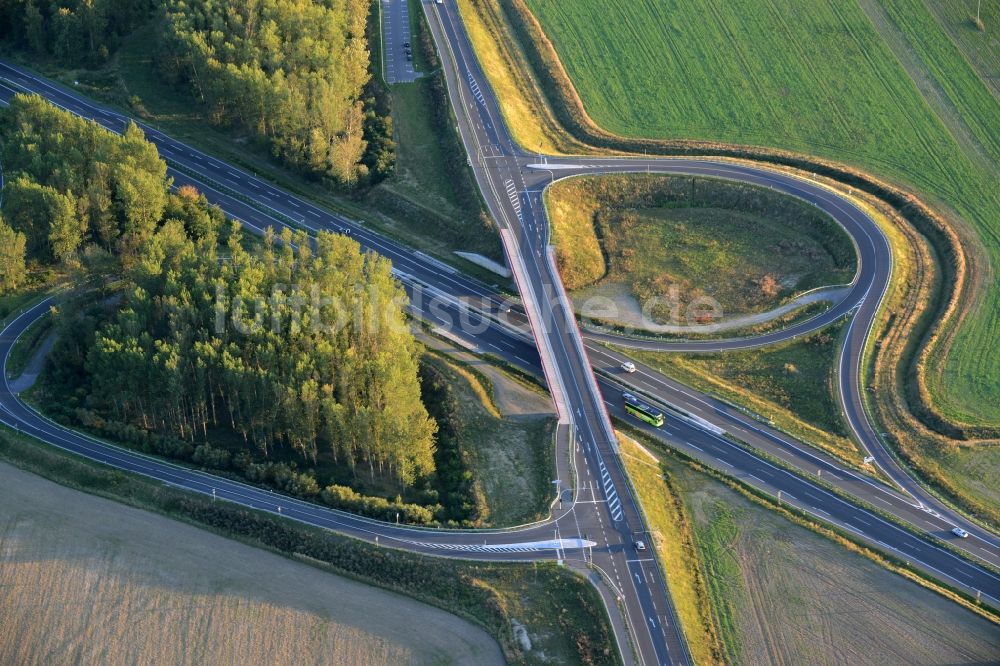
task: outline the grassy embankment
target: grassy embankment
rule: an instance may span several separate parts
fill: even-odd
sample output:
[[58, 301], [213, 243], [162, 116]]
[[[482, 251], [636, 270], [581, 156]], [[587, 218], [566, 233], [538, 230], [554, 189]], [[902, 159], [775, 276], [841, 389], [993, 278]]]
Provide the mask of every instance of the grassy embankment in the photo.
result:
[[[397, 161], [395, 174], [366, 195], [362, 202], [394, 217], [407, 227], [406, 239], [411, 245], [422, 247], [421, 235], [447, 241], [448, 247], [441, 247], [442, 252], [456, 249], [478, 252], [496, 259], [501, 257], [499, 237], [486, 214], [457, 133], [437, 53], [419, 2], [410, 0], [411, 43], [415, 69], [423, 75], [411, 83], [400, 83], [385, 87], [391, 102], [396, 139]], [[497, 282], [497, 276], [489, 274], [489, 282]]]
[[[829, 528], [736, 482], [727, 480], [641, 437], [645, 450], [626, 437], [622, 437], [625, 464], [652, 530], [660, 559], [693, 650], [704, 650], [707, 638], [714, 640], [715, 651], [695, 655], [699, 662], [753, 663], [770, 662], [780, 657], [783, 663], [830, 663], [841, 660], [857, 663], [931, 663], [982, 658], [997, 652], [996, 616], [976, 604], [911, 571], [904, 563], [878, 554]], [[950, 600], [958, 601], [967, 609], [956, 609]], [[958, 658], [966, 649], [977, 655]], [[894, 572], [918, 584], [902, 581]]]
[[[192, 494], [145, 479], [91, 463], [4, 429], [0, 434], [0, 459], [59, 483], [200, 526], [247, 543], [298, 558], [323, 569], [409, 596], [477, 623], [498, 640], [506, 658], [513, 663], [539, 663], [547, 659], [608, 664], [617, 662], [606, 614], [596, 592], [585, 580], [554, 564], [527, 565], [471, 563], [420, 556], [368, 544]], [[525, 652], [514, 635], [515, 622], [527, 628], [533, 648]]]
[[[20, 285], [18, 289], [12, 292], [0, 295], [0, 329], [6, 326], [24, 310], [34, 305], [44, 297], [46, 293], [51, 293], [67, 282], [71, 275], [60, 269], [39, 266], [33, 262], [28, 267], [28, 278], [26, 284]], [[50, 326], [50, 319], [46, 318], [29, 329], [13, 348], [7, 366], [7, 376], [11, 378], [19, 376], [35, 351], [45, 338]]]
[[856, 466], [862, 464], [863, 454], [850, 437], [834, 397], [833, 371], [838, 357], [842, 324], [835, 324], [825, 330], [780, 346], [723, 353], [686, 355], [618, 349], [682, 382], [750, 409], [792, 435]]
[[[554, 419], [545, 413], [550, 409], [549, 399], [500, 370], [492, 367], [473, 367], [464, 356], [459, 364], [448, 358], [456, 355], [455, 349], [445, 349], [442, 353], [426, 356], [426, 361], [434, 364], [447, 378], [458, 403], [457, 413], [460, 421], [457, 437], [459, 447], [468, 458], [488, 512], [486, 523], [493, 526], [511, 526], [533, 521], [545, 515], [551, 497], [552, 457]], [[515, 415], [502, 413], [496, 397], [498, 392], [505, 393], [516, 392], [520, 408], [534, 406], [536, 413]]]
[[[659, 323], [683, 323], [687, 305], [703, 296], [717, 300], [725, 318], [769, 310], [805, 291], [824, 286], [849, 283], [856, 265], [854, 249], [847, 234], [832, 220], [809, 205], [768, 190], [711, 179], [654, 175], [630, 175], [575, 178], [557, 183], [545, 192], [560, 272], [578, 303], [590, 295], [609, 295], [620, 300], [622, 288], [633, 300], [621, 306], [635, 310], [653, 298], [676, 304], [678, 311], [652, 309]], [[679, 313], [681, 321], [671, 321]]]
[[51, 318], [47, 317], [32, 325], [18, 341], [12, 349], [6, 365], [6, 369], [8, 378], [15, 378], [20, 376], [36, 351], [51, 331], [52, 323]]
[[[981, 99], [967, 63], [954, 62], [956, 85], [941, 86], [920, 56], [907, 61], [911, 71], [924, 72], [923, 79], [937, 84], [940, 103], [933, 106], [912, 81], [857, 6], [841, 7], [830, 21], [831, 3], [820, 3], [793, 22], [780, 21], [763, 41], [752, 39], [775, 14], [764, 11], [743, 25], [729, 25], [731, 36], [720, 41], [716, 31], [724, 20], [748, 9], [743, 2], [722, 7], [691, 22], [684, 18], [691, 6], [670, 11], [673, 19], [703, 28], [675, 31], [661, 53], [701, 53], [685, 42], [704, 38], [713, 58], [694, 58], [692, 73], [738, 56], [755, 66], [754, 88], [778, 87], [778, 96], [736, 95], [725, 87], [736, 69], [712, 79], [712, 86], [663, 86], [669, 72], [660, 72], [652, 88], [672, 90], [683, 98], [718, 94], [721, 104], [707, 108], [726, 113], [741, 104], [763, 104], [776, 98], [783, 109], [744, 115], [729, 125], [745, 132], [742, 142], [768, 144], [746, 128], [747, 121], [779, 129], [770, 149], [699, 141], [627, 138], [612, 134], [592, 122], [551, 41], [521, 0], [500, 6], [495, 0], [459, 0], [479, 56], [498, 65], [487, 69], [509, 122], [521, 140], [550, 149], [715, 154], [769, 161], [832, 179], [841, 191], [849, 190], [881, 210], [890, 223], [898, 280], [891, 290], [895, 295], [877, 329], [882, 346], [871, 349], [868, 359], [878, 393], [869, 397], [886, 430], [895, 433], [899, 453], [953, 503], [995, 522], [1000, 516], [1000, 499], [994, 492], [998, 455], [979, 441], [998, 436], [989, 414], [998, 404], [987, 385], [1000, 375], [988, 369], [998, 345], [991, 345], [982, 323], [995, 308], [995, 294], [977, 300], [976, 295], [993, 273], [977, 239], [963, 220], [971, 220], [988, 243], [995, 241], [985, 221], [997, 218], [996, 194], [982, 196], [985, 149], [970, 157], [947, 130], [955, 127], [956, 111], [944, 123], [930, 109], [957, 108], [947, 93]], [[965, 360], [971, 363], [967, 386], [987, 387], [971, 402], [974, 414], [952, 410], [940, 400], [939, 367], [951, 343], [962, 346]], [[968, 35], [959, 44], [988, 54], [971, 58], [984, 76], [989, 75], [991, 27], [984, 36]], [[915, 186], [940, 210], [951, 216], [950, 222], [894, 184], [869, 175], [870, 170]], [[956, 52], [948, 40], [934, 39], [914, 51], [952, 63]], [[815, 149], [816, 158], [779, 149], [803, 137], [832, 141]], [[647, 18], [637, 21], [601, 22], [609, 29], [652, 31], [660, 24]], [[602, 5], [618, 17], [666, 9], [644, 3], [621, 6]], [[955, 326], [978, 301], [979, 319], [954, 339]], [[897, 173], [890, 162], [926, 170], [919, 182]], [[792, 113], [791, 129], [816, 126], [816, 131], [789, 132], [779, 119]], [[591, 56], [616, 59], [615, 44]], [[961, 168], [938, 177], [941, 161]], [[509, 88], [523, 92], [515, 102], [503, 98]], [[592, 4], [575, 3], [562, 9], [583, 12]], [[841, 54], [838, 58], [812, 56], [813, 51]], [[662, 113], [657, 106], [642, 104], [645, 113]], [[937, 12], [967, 12], [956, 4]], [[926, 15], [926, 8], [913, 7], [913, 17]], [[829, 76], [818, 76], [829, 66], [838, 70]], [[673, 74], [678, 62], [672, 55], [668, 64]], [[644, 76], [645, 68], [622, 76]], [[589, 31], [581, 45], [601, 31]], [[973, 131], [962, 132], [967, 146]], [[652, 34], [651, 45], [666, 36]], [[863, 131], [856, 142], [853, 127]], [[773, 33], [787, 36], [776, 42]]]
[[[568, 133], [603, 147], [768, 156], [811, 169], [838, 173], [873, 191], [887, 191], [884, 185], [822, 161], [831, 160], [883, 174], [927, 194], [930, 201], [959, 221], [967, 251], [976, 254], [981, 246], [971, 241], [970, 225], [979, 234], [995, 264], [1000, 249], [994, 224], [1000, 216], [1000, 197], [994, 187], [998, 154], [986, 128], [1000, 123], [1000, 106], [982, 95], [984, 86], [950, 41], [935, 39], [917, 50], [921, 67], [955, 111], [978, 148], [973, 156], [950, 131], [955, 122], [940, 119], [860, 7], [830, 2], [815, 3], [804, 13], [775, 0], [764, 6], [749, 2], [731, 3], [708, 12], [681, 4], [530, 1], [542, 24], [535, 23], [519, 0], [499, 11], [492, 0], [464, 0], [460, 5], [485, 35], [500, 30], [522, 41], [506, 64], [534, 66], [535, 89], [526, 90], [524, 108], [542, 108], [541, 116], [558, 118], [564, 130], [522, 115], [508, 123], [515, 128], [530, 127], [523, 139], [547, 138], [550, 146], [565, 144]], [[1000, 352], [990, 325], [1000, 297], [998, 290], [981, 290], [981, 299], [965, 298], [955, 316], [976, 305], [958, 337], [940, 372], [931, 366], [933, 396], [947, 417], [973, 425], [1000, 424], [1000, 410], [990, 398], [999, 386]], [[713, 144], [669, 143], [675, 138], [733, 142], [797, 151], [799, 156]], [[949, 63], [953, 81], [943, 84], [931, 60]], [[907, 2], [911, 17], [923, 18], [927, 8]], [[923, 217], [923, 209], [910, 207], [907, 216]], [[477, 39], [477, 49], [496, 50]], [[977, 267], [985, 278], [989, 267], [985, 263]], [[490, 68], [492, 77], [509, 77]], [[903, 206], [906, 196], [892, 195]], [[637, 99], [633, 90], [648, 92]], [[643, 137], [634, 141], [618, 135]], [[518, 109], [505, 105], [505, 114]]]
[[628, 436], [619, 435], [622, 457], [631, 483], [642, 507], [651, 535], [651, 544], [666, 577], [667, 585], [694, 662], [698, 664], [717, 664], [724, 663], [720, 634], [707, 592], [708, 584], [700, 567], [689, 516], [668, 478], [663, 475], [660, 461]]
[[[157, 26], [155, 20], [124, 39], [122, 45], [106, 66], [96, 70], [68, 69], [34, 58], [25, 63], [62, 83], [133, 115], [173, 136], [338, 213], [363, 222], [415, 248], [460, 266], [464, 270], [495, 283], [498, 277], [452, 255], [454, 249], [478, 252], [498, 260], [502, 255], [498, 237], [486, 218], [481, 215], [482, 206], [472, 180], [456, 138], [441, 134], [441, 125], [434, 122], [434, 113], [450, 114], [448, 104], [443, 105], [427, 79], [388, 90], [375, 67], [377, 94], [381, 104], [391, 104], [397, 148], [396, 174], [374, 187], [357, 193], [336, 192], [277, 164], [263, 142], [211, 124], [206, 112], [193, 98], [165, 83], [159, 76], [155, 58]], [[379, 63], [379, 41], [375, 23], [369, 29], [373, 63]], [[457, 145], [459, 154], [451, 154]]]

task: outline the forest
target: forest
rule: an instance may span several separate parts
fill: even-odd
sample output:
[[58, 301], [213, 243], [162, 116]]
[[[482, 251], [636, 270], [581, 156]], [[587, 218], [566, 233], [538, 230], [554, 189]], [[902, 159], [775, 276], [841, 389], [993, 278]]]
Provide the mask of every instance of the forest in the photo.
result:
[[[430, 416], [421, 395], [422, 385], [431, 393], [433, 411], [449, 433], [456, 427], [446, 388], [420, 371], [422, 349], [413, 337], [404, 314], [405, 294], [392, 276], [390, 261], [372, 253], [363, 254], [351, 237], [324, 232], [313, 237], [286, 229], [251, 240], [192, 187], [171, 189], [164, 162], [135, 125], [120, 136], [53, 107], [39, 98], [20, 95], [0, 115], [0, 136], [6, 181], [0, 238], [15, 238], [21, 268], [55, 265], [74, 275], [78, 293], [60, 304], [56, 317], [57, 339], [41, 384], [63, 419], [145, 449], [208, 467], [237, 470], [247, 479], [381, 518], [399, 512], [414, 522], [475, 519], [477, 507], [461, 498], [469, 478], [458, 450], [437, 447], [438, 422]], [[396, 500], [364, 496], [349, 485], [372, 490]], [[403, 503], [400, 492], [424, 506]]]
[[157, 72], [193, 105], [206, 108], [212, 123], [260, 142], [275, 159], [295, 170], [345, 190], [371, 185], [388, 176], [394, 168], [395, 152], [391, 115], [377, 104], [370, 80], [370, 58], [366, 28], [372, 4], [367, 0], [233, 0], [0, 0], [0, 42], [34, 57], [50, 57], [62, 67], [98, 69], [110, 62], [119, 44], [141, 26], [155, 21], [157, 39], [148, 45], [158, 64]]
[[161, 58], [166, 76], [176, 84], [187, 85], [196, 99], [209, 106], [216, 123], [230, 125], [268, 140], [275, 157], [305, 172], [322, 176], [345, 186], [368, 178], [368, 165], [361, 163], [366, 151], [363, 91], [369, 77], [369, 57], [365, 28], [370, 5], [367, 0], [316, 1], [306, 0], [237, 0], [232, 2], [169, 0], [165, 1], [166, 33]]
[[184, 216], [193, 233], [222, 219], [221, 213], [202, 206], [196, 210], [169, 193], [165, 164], [137, 127], [131, 124], [122, 137], [61, 111], [36, 96], [17, 95], [0, 115], [0, 158], [4, 167], [4, 224], [0, 225], [0, 235], [23, 237], [23, 250], [10, 258], [11, 273], [22, 273], [25, 260], [68, 266], [86, 265], [95, 269], [112, 261], [127, 266], [137, 261], [143, 247], [165, 217]]
[[204, 441], [223, 425], [236, 432], [246, 445], [266, 458], [274, 448], [287, 447], [303, 462], [315, 463], [320, 456], [352, 468], [362, 464], [371, 476], [391, 477], [406, 485], [432, 472], [435, 428], [420, 399], [417, 350], [400, 308], [404, 298], [385, 258], [361, 254], [355, 240], [323, 232], [314, 245], [304, 234], [268, 236], [259, 255], [243, 249], [239, 227], [230, 230], [225, 255], [217, 254], [215, 229], [199, 239], [190, 238], [180, 220], [167, 220], [147, 242], [143, 258], [130, 270], [127, 287], [115, 314], [98, 327], [82, 361], [90, 387], [90, 404], [116, 419], [191, 442]]
[[104, 63], [115, 50], [122, 38], [148, 19], [156, 0], [0, 0], [0, 38], [37, 55], [41, 54], [50, 55], [63, 64], [78, 66], [83, 65], [94, 67]]

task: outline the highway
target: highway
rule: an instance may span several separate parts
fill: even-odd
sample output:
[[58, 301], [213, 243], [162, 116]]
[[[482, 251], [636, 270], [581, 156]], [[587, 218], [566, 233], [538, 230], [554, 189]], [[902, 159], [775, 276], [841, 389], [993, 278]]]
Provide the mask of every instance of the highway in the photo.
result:
[[523, 154], [514, 144], [502, 120], [496, 100], [475, 57], [453, 3], [424, 4], [441, 58], [451, 102], [457, 116], [459, 132], [487, 207], [499, 228], [503, 246], [526, 312], [545, 376], [561, 422], [571, 426], [577, 445], [577, 469], [586, 471], [577, 477], [577, 493], [590, 480], [593, 494], [590, 504], [578, 504], [575, 516], [585, 533], [608, 545], [609, 565], [602, 565], [619, 596], [631, 633], [633, 648], [642, 664], [691, 663], [687, 645], [667, 588], [654, 558], [636, 547], [638, 539], [649, 543], [642, 516], [619, 457], [617, 439], [584, 347], [572, 308], [556, 268], [543, 207], [529, 195], [531, 178], [539, 172], [523, 169]]
[[[626, 157], [547, 157], [525, 151], [514, 143], [476, 60], [454, 4], [425, 4], [431, 14], [436, 11], [442, 18], [449, 49], [460, 65], [460, 73], [449, 80], [449, 90], [464, 135], [471, 133], [474, 139], [465, 143], [478, 178], [492, 184], [506, 168], [511, 173], [504, 186], [518, 180], [522, 186], [509, 196], [526, 230], [525, 241], [540, 254], [547, 245], [548, 227], [542, 202], [543, 189], [559, 178], [584, 174], [629, 172], [683, 174], [723, 178], [770, 188], [801, 199], [830, 215], [852, 238], [858, 254], [858, 269], [847, 295], [819, 316], [770, 333], [746, 339], [710, 340], [679, 342], [636, 339], [608, 333], [587, 333], [587, 337], [628, 347], [680, 352], [715, 352], [761, 346], [784, 341], [815, 331], [842, 317], [850, 316], [846, 340], [839, 359], [838, 381], [841, 404], [856, 439], [880, 469], [921, 509], [928, 509], [997, 548], [1000, 544], [997, 537], [952, 509], [916, 481], [908, 470], [902, 467], [869, 419], [864, 406], [862, 365], [865, 345], [876, 319], [891, 278], [893, 258], [888, 240], [876, 222], [849, 200], [834, 193], [819, 184], [791, 174], [763, 166], [709, 159]], [[546, 284], [557, 298], [560, 293], [558, 274], [551, 265], [551, 284]], [[444, 52], [442, 41], [436, 33], [439, 48]], [[432, 32], [437, 24], [431, 19]]]
[[[614, 373], [616, 357], [590, 341], [585, 351], [549, 254], [541, 189], [555, 178], [578, 173], [649, 170], [710, 175], [764, 184], [830, 207], [831, 215], [847, 228], [855, 220], [861, 267], [848, 296], [820, 318], [766, 338], [688, 343], [700, 349], [734, 348], [789, 339], [846, 315], [861, 304], [850, 325], [862, 343], [888, 280], [890, 261], [880, 251], [873, 224], [853, 207], [819, 187], [773, 171], [708, 160], [656, 160], [569, 158], [542, 164], [513, 145], [458, 20], [446, 5], [431, 8], [431, 22], [445, 61], [449, 85], [465, 141], [492, 212], [501, 229], [535, 339], [529, 342], [493, 319], [504, 319], [512, 300], [450, 268], [399, 245], [144, 126], [146, 133], [169, 162], [176, 185], [192, 183], [232, 216], [257, 229], [290, 220], [311, 230], [329, 229], [353, 235], [364, 247], [388, 256], [417, 303], [425, 284], [450, 297], [441, 307], [447, 317], [472, 321], [470, 340], [508, 360], [538, 371], [540, 348], [547, 363], [540, 364], [557, 400], [563, 425], [576, 441], [577, 501], [545, 523], [519, 530], [478, 533], [429, 531], [400, 528], [328, 510], [102, 444], [44, 421], [8, 392], [0, 397], [4, 421], [40, 438], [99, 460], [197, 491], [275, 512], [355, 536], [417, 551], [477, 558], [522, 559], [552, 557], [556, 546], [564, 560], [582, 560], [586, 555], [581, 538], [593, 543], [593, 560], [625, 601], [641, 660], [649, 664], [687, 661], [658, 567], [633, 549], [644, 528], [618, 461], [606, 409], [620, 415], [616, 383], [604, 377]], [[997, 599], [997, 580], [990, 573], [888, 523], [871, 512], [844, 501], [798, 475], [770, 468], [765, 460], [710, 432], [674, 419], [657, 435], [711, 465], [766, 490], [782, 490], [789, 500], [818, 517], [851, 527], [874, 543], [906, 553], [929, 570], [941, 572], [954, 584]], [[641, 377], [627, 377], [654, 398], [721, 424], [726, 430], [765, 451], [791, 438], [771, 432], [745, 415], [675, 385], [646, 367]], [[0, 64], [0, 75], [13, 83], [42, 94], [59, 105], [120, 132], [128, 119], [19, 69]], [[873, 504], [885, 490], [825, 459], [834, 481], [844, 480], [854, 494], [870, 492]], [[894, 493], [887, 493], [894, 503], [887, 511], [926, 521], [939, 534], [947, 523]], [[995, 543], [973, 532], [984, 541], [967, 540], [975, 555], [996, 564]], [[796, 443], [784, 442], [789, 452], [802, 457], [798, 468], [813, 466], [809, 451]], [[31, 316], [4, 331], [2, 354]], [[418, 303], [417, 310], [433, 322], [445, 318]], [[476, 311], [455, 306], [456, 297], [476, 302]], [[849, 365], [860, 356], [848, 343], [844, 357]], [[599, 388], [590, 369], [591, 363], [603, 371]], [[860, 390], [857, 382], [845, 387], [845, 398]], [[615, 338], [616, 344], [649, 344]], [[685, 407], [680, 395], [692, 395]]]

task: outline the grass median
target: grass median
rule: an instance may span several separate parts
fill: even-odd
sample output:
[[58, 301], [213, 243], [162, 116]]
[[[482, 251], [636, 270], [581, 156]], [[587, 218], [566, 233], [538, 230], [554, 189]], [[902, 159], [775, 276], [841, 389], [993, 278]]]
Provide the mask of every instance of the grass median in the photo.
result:
[[689, 354], [653, 352], [616, 348], [620, 351], [684, 383], [744, 407], [794, 436], [843, 460], [853, 466], [861, 465], [863, 454], [851, 439], [835, 398], [834, 373], [841, 341], [843, 323], [837, 323], [823, 330], [779, 346], [721, 353]]

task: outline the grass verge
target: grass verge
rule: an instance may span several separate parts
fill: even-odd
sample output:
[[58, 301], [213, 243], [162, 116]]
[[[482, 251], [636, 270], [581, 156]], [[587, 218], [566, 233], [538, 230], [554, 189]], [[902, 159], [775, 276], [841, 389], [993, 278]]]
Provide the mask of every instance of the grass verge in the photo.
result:
[[[454, 363], [442, 354], [425, 356], [426, 361], [433, 363], [447, 379], [458, 400], [458, 413], [461, 425], [456, 434], [460, 448], [471, 458], [471, 465], [489, 511], [488, 524], [495, 526], [510, 526], [534, 521], [545, 515], [551, 498], [552, 454], [555, 419], [549, 416], [527, 415], [515, 416], [502, 414], [495, 403], [493, 382], [480, 372], [465, 364]], [[514, 382], [510, 377], [498, 381]]]
[[670, 483], [669, 477], [665, 477], [659, 461], [638, 443], [627, 436], [619, 435], [622, 459], [647, 521], [653, 547], [666, 578], [669, 592], [675, 607], [694, 662], [698, 664], [721, 664], [725, 661], [707, 590], [712, 580], [706, 580], [699, 565], [689, 516]]
[[850, 437], [834, 396], [833, 372], [837, 362], [844, 323], [838, 323], [798, 340], [775, 347], [709, 354], [678, 354], [615, 348], [620, 351], [686, 384], [747, 408], [792, 435], [857, 467], [864, 457]]
[[[354, 579], [411, 596], [479, 624], [498, 640], [507, 659], [515, 663], [541, 663], [550, 658], [599, 664], [617, 663], [607, 618], [597, 594], [583, 579], [554, 564], [521, 565], [497, 563], [473, 563], [426, 557], [375, 546], [190, 493], [86, 461], [4, 429], [0, 431], [0, 459], [67, 486], [172, 517], [260, 547], [293, 556]], [[532, 639], [532, 649], [526, 652], [514, 635], [514, 622], [526, 626]]]
[[454, 117], [449, 102], [438, 55], [420, 3], [415, 0], [409, 0], [412, 47], [415, 62], [424, 75], [413, 82], [393, 85], [386, 90], [391, 97], [397, 156], [395, 175], [365, 195], [364, 202], [404, 222], [413, 234], [420, 234], [447, 241], [455, 249], [477, 252], [498, 260], [502, 258], [498, 233], [486, 213], [457, 132]]
[[45, 317], [35, 322], [19, 339], [11, 350], [6, 366], [7, 376], [11, 379], [19, 377], [23, 372], [34, 354], [52, 329], [52, 317]]

